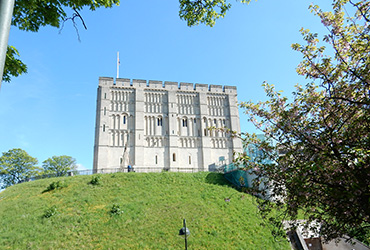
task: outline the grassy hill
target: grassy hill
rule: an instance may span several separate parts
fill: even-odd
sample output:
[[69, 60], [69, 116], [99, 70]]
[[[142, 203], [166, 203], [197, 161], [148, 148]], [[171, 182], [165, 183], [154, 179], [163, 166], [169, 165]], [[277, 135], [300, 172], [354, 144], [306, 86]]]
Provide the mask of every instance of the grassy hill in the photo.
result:
[[[190, 174], [165, 172], [167, 173], [124, 173], [44, 179], [12, 186], [0, 193], [0, 249], [184, 249], [184, 239], [177, 234], [182, 226], [183, 218], [186, 218], [187, 226], [191, 232], [188, 242], [188, 249], [275, 249], [291, 249], [285, 239], [275, 240], [268, 229], [261, 226], [253, 197], [237, 191], [228, 185], [220, 174], [203, 172]], [[98, 185], [90, 184], [93, 178]], [[62, 188], [55, 186], [58, 181]]]

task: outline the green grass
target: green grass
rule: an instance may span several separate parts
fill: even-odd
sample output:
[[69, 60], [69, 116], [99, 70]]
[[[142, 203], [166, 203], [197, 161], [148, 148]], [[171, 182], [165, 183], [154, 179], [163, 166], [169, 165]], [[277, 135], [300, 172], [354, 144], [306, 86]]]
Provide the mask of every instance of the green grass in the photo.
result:
[[[178, 233], [185, 217], [191, 234], [188, 240], [188, 249], [290, 249], [289, 245], [285, 239], [275, 240], [268, 229], [260, 226], [261, 220], [258, 216], [254, 198], [238, 191], [229, 186], [220, 174], [203, 172], [191, 174], [165, 172], [167, 173], [122, 173], [101, 175], [98, 185], [92, 185], [91, 181], [94, 176], [81, 176], [46, 179], [15, 185], [0, 193], [0, 249], [7, 249], [184, 249], [184, 240]], [[55, 181], [60, 181], [64, 184], [62, 188], [47, 191], [48, 187]], [[231, 198], [228, 202], [224, 198]]]

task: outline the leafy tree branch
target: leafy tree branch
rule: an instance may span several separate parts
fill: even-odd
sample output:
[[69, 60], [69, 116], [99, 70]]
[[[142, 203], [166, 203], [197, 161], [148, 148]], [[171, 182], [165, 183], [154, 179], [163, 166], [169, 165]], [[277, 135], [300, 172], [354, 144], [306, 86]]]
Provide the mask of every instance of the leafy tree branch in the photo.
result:
[[[297, 73], [312, 81], [304, 86], [297, 85], [291, 102], [271, 85], [265, 83], [264, 87], [268, 100], [264, 102], [244, 102], [240, 104], [249, 118], [267, 137], [266, 142], [258, 142], [250, 135], [244, 143], [254, 143], [263, 152], [263, 156], [252, 165], [248, 159], [239, 159], [256, 174], [255, 187], [251, 192], [269, 196], [273, 202], [260, 200], [259, 208], [264, 217], [279, 226], [282, 216], [274, 216], [271, 212], [273, 207], [279, 210], [291, 221], [296, 221], [300, 212], [308, 222], [316, 222], [314, 229], [327, 240], [329, 240], [348, 234], [352, 237], [359, 237], [369, 243], [370, 239], [363, 235], [369, 235], [368, 229], [370, 222], [370, 81], [369, 11], [370, 1], [362, 0], [355, 2], [347, 0], [333, 0], [333, 12], [325, 12], [315, 5], [310, 6], [313, 13], [321, 19], [329, 33], [320, 40], [318, 35], [307, 30], [301, 30], [305, 45], [293, 44], [292, 48], [302, 53], [303, 59], [297, 68]], [[327, 43], [332, 49], [333, 53], [326, 53], [326, 47], [320, 43]], [[347, 8], [354, 8], [352, 17], [348, 15]], [[258, 192], [261, 183], [265, 188]], [[290, 224], [293, 227], [297, 226], [295, 222]]]

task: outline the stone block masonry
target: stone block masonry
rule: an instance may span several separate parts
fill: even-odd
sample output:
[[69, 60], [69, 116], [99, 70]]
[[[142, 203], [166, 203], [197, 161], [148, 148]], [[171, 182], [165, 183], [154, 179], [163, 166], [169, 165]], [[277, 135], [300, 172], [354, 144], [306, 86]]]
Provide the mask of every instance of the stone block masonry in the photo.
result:
[[212, 85], [192, 83], [145, 80], [119, 78], [115, 80], [110, 77], [100, 77], [97, 96], [96, 124], [95, 131], [94, 158], [94, 170], [121, 168], [127, 168], [128, 164], [138, 169], [151, 169], [155, 171], [177, 169], [197, 171], [207, 171], [220, 165], [230, 163], [233, 159], [233, 151], [242, 152], [241, 140], [230, 136], [226, 128], [240, 133], [240, 126], [237, 102], [237, 88], [233, 86]]

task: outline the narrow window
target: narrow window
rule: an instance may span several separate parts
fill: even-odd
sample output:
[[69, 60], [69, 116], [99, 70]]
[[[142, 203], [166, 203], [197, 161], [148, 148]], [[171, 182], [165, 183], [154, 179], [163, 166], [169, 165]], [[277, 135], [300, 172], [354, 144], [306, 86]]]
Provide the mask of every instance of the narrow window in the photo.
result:
[[106, 99], [106, 93], [104, 93], [104, 99]]
[[217, 122], [215, 118], [214, 120], [214, 124], [218, 123]]
[[106, 107], [104, 107], [104, 115], [106, 115]]
[[191, 165], [191, 156], [189, 156], [189, 165]]
[[103, 132], [105, 132], [105, 124], [103, 124]]
[[123, 116], [123, 124], [126, 124], [126, 116]]
[[207, 136], [207, 129], [204, 129], [204, 136]]
[[158, 156], [156, 154], [155, 159], [155, 163], [157, 166], [158, 162]]
[[196, 123], [196, 119], [194, 119], [194, 123]]
[[162, 126], [162, 118], [157, 118], [157, 124], [158, 126]]
[[187, 127], [187, 119], [183, 119], [183, 127]]
[[173, 153], [173, 160], [175, 163], [176, 159], [176, 155], [177, 154]]

